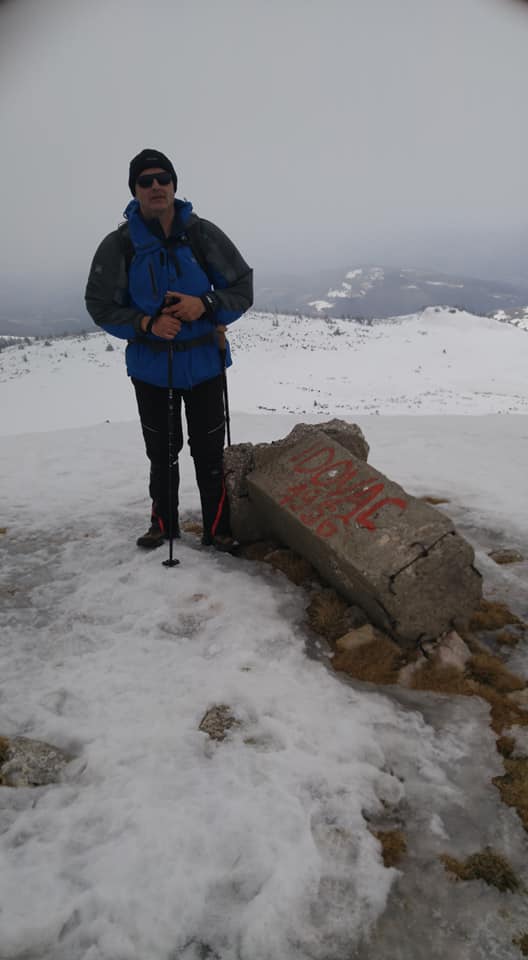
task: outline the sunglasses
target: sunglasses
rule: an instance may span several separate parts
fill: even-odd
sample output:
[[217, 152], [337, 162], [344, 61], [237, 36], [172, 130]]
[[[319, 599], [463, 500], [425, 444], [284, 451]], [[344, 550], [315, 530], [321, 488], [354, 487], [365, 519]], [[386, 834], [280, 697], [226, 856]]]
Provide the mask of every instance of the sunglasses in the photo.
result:
[[168, 185], [172, 179], [172, 175], [168, 172], [161, 172], [163, 173], [143, 174], [137, 177], [136, 184], [143, 188], [151, 188], [155, 180], [156, 180], [159, 185], [164, 186]]

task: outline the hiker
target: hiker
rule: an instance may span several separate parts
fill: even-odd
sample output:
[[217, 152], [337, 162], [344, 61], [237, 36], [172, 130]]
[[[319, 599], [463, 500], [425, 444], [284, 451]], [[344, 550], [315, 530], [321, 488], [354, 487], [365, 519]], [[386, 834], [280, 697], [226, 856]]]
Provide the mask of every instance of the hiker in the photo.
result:
[[[150, 529], [136, 541], [139, 547], [150, 549], [160, 546], [168, 536], [169, 515], [168, 392], [168, 343], [173, 345], [172, 381], [175, 410], [173, 429], [175, 456], [183, 447], [181, 400], [185, 408], [189, 442], [200, 496], [203, 525], [203, 543], [221, 548], [229, 544], [230, 532], [228, 505], [223, 479], [223, 453], [225, 433], [224, 388], [225, 371], [218, 340], [227, 325], [240, 317], [253, 304], [252, 271], [232, 242], [216, 225], [193, 214], [191, 202], [175, 199], [178, 178], [169, 158], [157, 150], [143, 149], [130, 163], [128, 184], [134, 198], [123, 213], [127, 221], [104, 238], [95, 253], [86, 288], [86, 306], [95, 323], [110, 334], [129, 341], [126, 351], [127, 371], [134, 386], [150, 472], [149, 492], [152, 501]], [[171, 473], [173, 536], [179, 536], [178, 513], [178, 468], [176, 459]], [[231, 365], [229, 345], [225, 340], [224, 365]]]

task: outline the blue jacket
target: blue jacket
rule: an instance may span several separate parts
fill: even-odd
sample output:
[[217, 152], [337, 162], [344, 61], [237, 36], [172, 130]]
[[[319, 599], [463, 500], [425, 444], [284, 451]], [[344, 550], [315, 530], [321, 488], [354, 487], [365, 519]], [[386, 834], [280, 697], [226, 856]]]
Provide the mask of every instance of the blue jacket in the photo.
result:
[[[196, 216], [189, 202], [175, 200], [175, 216], [170, 236], [165, 237], [158, 220], [146, 221], [141, 217], [138, 200], [131, 200], [125, 211], [126, 224], [105, 237], [94, 256], [86, 289], [86, 306], [94, 321], [108, 333], [129, 340], [126, 352], [127, 372], [132, 377], [162, 387], [168, 386], [168, 341], [141, 331], [140, 322], [145, 315], [152, 316], [162, 304], [167, 291], [172, 290], [199, 297], [207, 294], [208, 311], [193, 323], [185, 323], [173, 343], [173, 386], [188, 389], [221, 373], [222, 365], [215, 334], [216, 326], [229, 324], [240, 317], [252, 304], [252, 271], [229, 238], [215, 225]], [[227, 344], [226, 364], [232, 363]]]

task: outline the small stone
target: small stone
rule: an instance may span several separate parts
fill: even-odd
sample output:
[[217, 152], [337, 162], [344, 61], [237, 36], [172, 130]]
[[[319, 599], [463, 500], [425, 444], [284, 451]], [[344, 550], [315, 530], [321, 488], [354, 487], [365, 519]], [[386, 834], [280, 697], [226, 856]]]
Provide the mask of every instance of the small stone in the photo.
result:
[[207, 711], [201, 721], [199, 727], [200, 730], [208, 734], [210, 738], [219, 741], [224, 740], [226, 733], [233, 726], [240, 724], [233, 715], [229, 706], [221, 704], [214, 706]]
[[438, 665], [442, 667], [454, 667], [462, 671], [471, 656], [471, 652], [466, 644], [456, 631], [452, 631], [441, 638], [436, 650], [436, 654], [438, 658]]
[[72, 758], [62, 750], [47, 743], [22, 737], [16, 737], [7, 740], [7, 747], [2, 752], [2, 757], [4, 761], [0, 766], [0, 783], [5, 786], [18, 787], [26, 787], [46, 785], [58, 781], [63, 770]]
[[379, 638], [387, 638], [383, 633], [368, 623], [356, 629], [352, 629], [336, 641], [336, 648], [342, 652], [352, 652], [366, 644], [373, 643]]
[[500, 565], [504, 565], [513, 563], [522, 562], [524, 559], [523, 555], [517, 550], [504, 548], [505, 549], [500, 549], [494, 550], [488, 553], [488, 556]]
[[457, 632], [453, 630], [433, 641], [429, 641], [422, 644], [422, 649], [427, 659], [434, 662], [435, 667], [440, 668], [446, 668], [451, 667], [463, 672], [466, 664], [471, 656], [471, 652], [466, 644], [462, 639]]
[[427, 664], [427, 659], [423, 656], [419, 656], [416, 660], [407, 664], [400, 670], [397, 680], [398, 684], [406, 688], [412, 688], [412, 678], [415, 672], [423, 667]]

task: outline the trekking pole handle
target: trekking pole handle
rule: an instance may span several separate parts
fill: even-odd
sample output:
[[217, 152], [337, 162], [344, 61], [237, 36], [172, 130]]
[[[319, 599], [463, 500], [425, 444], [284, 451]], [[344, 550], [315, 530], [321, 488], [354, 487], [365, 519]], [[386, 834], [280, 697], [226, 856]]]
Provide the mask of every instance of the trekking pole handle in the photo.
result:
[[216, 330], [217, 340], [218, 347], [221, 353], [225, 354], [226, 349], [227, 345], [226, 336], [226, 326], [217, 326]]

